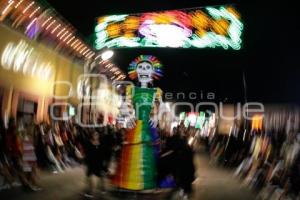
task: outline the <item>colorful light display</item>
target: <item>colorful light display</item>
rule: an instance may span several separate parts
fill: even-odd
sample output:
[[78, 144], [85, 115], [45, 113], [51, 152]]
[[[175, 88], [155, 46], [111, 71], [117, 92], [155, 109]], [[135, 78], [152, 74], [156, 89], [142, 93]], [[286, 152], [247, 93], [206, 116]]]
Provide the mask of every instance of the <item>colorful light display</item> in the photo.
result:
[[211, 47], [209, 48], [221, 47], [225, 49], [231, 48], [235, 50], [240, 50], [242, 41], [241, 36], [243, 28], [239, 13], [231, 6], [221, 6], [217, 7], [210, 7], [181, 10], [177, 10], [167, 11], [128, 15], [116, 15], [106, 16], [98, 18], [98, 22], [95, 29], [96, 38], [95, 43], [95, 48], [99, 50], [103, 48], [140, 47], [158, 47], [181, 48], [202, 48]]
[[198, 129], [202, 129], [204, 125], [206, 118], [205, 112], [199, 112], [201, 113], [196, 112], [192, 112], [188, 113], [182, 112], [179, 116], [179, 120], [184, 122], [185, 127], [190, 127], [188, 126], [194, 127]]
[[198, 117], [197, 115], [197, 120], [195, 126], [195, 128], [200, 128], [201, 130], [204, 124], [206, 119], [205, 112], [201, 112], [200, 112]]

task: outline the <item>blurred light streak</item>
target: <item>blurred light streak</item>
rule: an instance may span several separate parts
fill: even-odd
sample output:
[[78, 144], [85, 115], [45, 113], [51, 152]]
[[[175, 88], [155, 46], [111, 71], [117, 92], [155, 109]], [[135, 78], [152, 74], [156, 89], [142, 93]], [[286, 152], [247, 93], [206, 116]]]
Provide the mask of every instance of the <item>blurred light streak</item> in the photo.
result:
[[47, 31], [56, 21], [57, 20], [53, 20], [46, 28]]
[[45, 59], [43, 59], [37, 51], [31, 46], [23, 40], [22, 40], [17, 44], [11, 42], [7, 44], [1, 56], [1, 64], [4, 69], [8, 70], [12, 70], [15, 72], [21, 72], [25, 75], [28, 75], [40, 78], [40, 79], [47, 80], [52, 76], [52, 68], [53, 68], [52, 64]]
[[15, 8], [18, 8], [24, 1], [25, 0], [21, 0], [16, 4]]
[[51, 32], [52, 35], [61, 25], [62, 24], [58, 24]]
[[33, 0], [23, 11], [22, 13], [25, 14], [35, 3]]
[[34, 15], [35, 15], [38, 10], [40, 10], [40, 7], [38, 7], [30, 14], [29, 18], [30, 18]]
[[50, 16], [50, 18], [49, 16], [47, 20], [43, 22], [42, 27], [44, 27], [52, 18], [52, 16]]
[[75, 39], [75, 36], [72, 37], [72, 38], [68, 40], [67, 44], [69, 44], [71, 41]]
[[3, 10], [1, 14], [1, 15], [5, 15], [6, 13], [14, 3], [14, 1], [9, 1], [8, 4]]

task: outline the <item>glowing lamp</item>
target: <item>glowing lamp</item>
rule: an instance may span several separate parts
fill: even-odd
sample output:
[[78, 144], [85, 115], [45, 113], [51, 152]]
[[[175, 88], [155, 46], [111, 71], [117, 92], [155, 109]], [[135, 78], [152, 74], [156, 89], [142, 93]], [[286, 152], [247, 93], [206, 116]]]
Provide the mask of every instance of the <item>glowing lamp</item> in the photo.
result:
[[114, 52], [110, 50], [108, 50], [104, 52], [101, 54], [102, 61], [103, 59], [104, 61], [110, 59], [114, 54]]

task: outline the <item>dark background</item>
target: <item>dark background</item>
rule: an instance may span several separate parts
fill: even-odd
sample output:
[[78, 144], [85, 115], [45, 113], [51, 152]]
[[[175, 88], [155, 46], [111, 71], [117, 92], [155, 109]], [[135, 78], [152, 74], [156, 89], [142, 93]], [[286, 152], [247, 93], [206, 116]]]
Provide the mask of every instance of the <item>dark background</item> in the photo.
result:
[[[141, 54], [151, 54], [157, 56], [164, 65], [165, 74], [164, 78], [154, 84], [167, 92], [198, 92], [198, 100], [206, 100], [206, 94], [213, 91], [216, 95], [216, 101], [235, 102], [243, 102], [245, 94], [243, 82], [243, 73], [245, 74], [248, 101], [257, 101], [277, 103], [277, 102], [300, 103], [299, 89], [300, 79], [299, 49], [300, 19], [297, 6], [286, 1], [255, 2], [243, 3], [239, 1], [174, 0], [118, 0], [93, 0], [77, 1], [65, 0], [61, 1], [55, 0], [47, 0], [52, 6], [72, 24], [76, 27], [83, 36], [92, 43], [92, 38], [96, 17], [111, 14], [122, 14], [171, 9], [178, 9], [211, 5], [218, 5], [234, 3], [241, 14], [244, 23], [243, 46], [240, 51], [216, 49], [117, 49], [112, 60], [126, 72], [128, 64], [136, 57]], [[200, 96], [202, 92], [204, 99]]]

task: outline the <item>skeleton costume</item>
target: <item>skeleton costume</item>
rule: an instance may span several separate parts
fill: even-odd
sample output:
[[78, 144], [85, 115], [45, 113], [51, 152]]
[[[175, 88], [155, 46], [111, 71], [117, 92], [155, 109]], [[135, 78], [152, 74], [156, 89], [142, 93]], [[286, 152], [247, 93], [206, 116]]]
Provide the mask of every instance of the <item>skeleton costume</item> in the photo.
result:
[[154, 79], [158, 79], [163, 75], [161, 70], [162, 66], [154, 56], [141, 55], [132, 62], [129, 67], [129, 77], [132, 79], [138, 79], [142, 87], [131, 87], [127, 88], [127, 97], [130, 98], [135, 110], [135, 127], [131, 129], [128, 129], [125, 135], [125, 142], [123, 146], [115, 177], [113, 179], [112, 183], [122, 189], [133, 190], [141, 190], [156, 188], [156, 163], [157, 147], [155, 144], [159, 137], [158, 136], [156, 129], [152, 124], [157, 124], [151, 118], [151, 114], [153, 114], [155, 103], [155, 99], [161, 99], [161, 90], [158, 88], [147, 88], [148, 84], [152, 82]]

